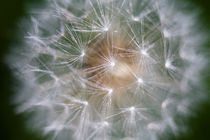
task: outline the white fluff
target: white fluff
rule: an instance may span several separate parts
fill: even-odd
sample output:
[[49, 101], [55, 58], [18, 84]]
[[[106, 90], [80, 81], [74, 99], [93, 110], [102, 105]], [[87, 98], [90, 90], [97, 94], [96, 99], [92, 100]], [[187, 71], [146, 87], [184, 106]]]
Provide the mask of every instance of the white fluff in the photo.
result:
[[[198, 32], [195, 27], [196, 16], [182, 13], [174, 2], [167, 0], [47, 0], [47, 5], [45, 9], [33, 9], [31, 16], [32, 18], [30, 26], [26, 26], [27, 30], [25, 34], [23, 48], [15, 51], [9, 61], [16, 70], [14, 71], [23, 83], [23, 87], [17, 94], [14, 99], [18, 106], [17, 112], [33, 111], [34, 115], [30, 125], [44, 134], [49, 134], [52, 139], [63, 140], [113, 140], [117, 139], [130, 140], [145, 140], [158, 139], [156, 133], [162, 133], [169, 127], [174, 134], [179, 134], [179, 130], [186, 129], [181, 126], [177, 125], [174, 119], [177, 115], [186, 115], [190, 114], [189, 107], [201, 101], [204, 95], [195, 90], [199, 85], [200, 70], [205, 66], [205, 59], [198, 53], [198, 49], [203, 46], [202, 33]], [[82, 65], [85, 60], [86, 53], [91, 43], [104, 39], [108, 31], [118, 36], [125, 35], [130, 36], [129, 41], [135, 44], [135, 49], [126, 51], [132, 51], [132, 53], [141, 56], [141, 60], [134, 63], [137, 67], [141, 64], [141, 69], [135, 73], [136, 81], [129, 85], [126, 85], [126, 92], [113, 99], [114, 93], [114, 89], [100, 86], [95, 83], [90, 82], [85, 76]], [[117, 63], [108, 60], [110, 63], [105, 66], [112, 70], [113, 75], [121, 76], [126, 75], [128, 70], [126, 65], [122, 64], [117, 67]], [[22, 24], [26, 25], [30, 21], [26, 21]]]

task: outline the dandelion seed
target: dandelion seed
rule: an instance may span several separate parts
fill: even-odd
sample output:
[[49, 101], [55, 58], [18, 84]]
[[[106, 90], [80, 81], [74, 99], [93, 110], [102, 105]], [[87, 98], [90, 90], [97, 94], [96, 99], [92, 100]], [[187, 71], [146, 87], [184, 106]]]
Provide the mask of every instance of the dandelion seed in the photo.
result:
[[137, 81], [139, 84], [143, 84], [145, 82], [140, 78], [138, 78]]
[[172, 66], [170, 61], [168, 60], [166, 60], [165, 65], [166, 68], [171, 68], [171, 66]]
[[109, 30], [109, 26], [108, 28], [107, 26], [103, 28], [103, 32], [104, 30], [105, 32]]
[[115, 66], [115, 62], [113, 61], [111, 61], [110, 64], [111, 67], [114, 67]]
[[85, 52], [83, 51], [82, 50], [80, 57], [84, 57], [85, 56]]
[[109, 123], [105, 121], [104, 121], [102, 125], [106, 127], [107, 126], [109, 126]]
[[133, 106], [129, 108], [129, 111], [133, 112], [134, 110], [135, 112], [135, 106], [134, 108]]
[[171, 35], [167, 30], [163, 30], [163, 32], [164, 36], [168, 38], [172, 36]]
[[148, 56], [149, 55], [146, 50], [142, 49], [144, 50], [141, 50], [141, 54], [145, 56]]
[[139, 18], [134, 16], [132, 16], [132, 20], [137, 21], [139, 21]]
[[87, 101], [83, 101], [83, 103], [86, 107], [88, 104], [88, 102]]
[[108, 95], [111, 96], [113, 91], [113, 89], [108, 89]]

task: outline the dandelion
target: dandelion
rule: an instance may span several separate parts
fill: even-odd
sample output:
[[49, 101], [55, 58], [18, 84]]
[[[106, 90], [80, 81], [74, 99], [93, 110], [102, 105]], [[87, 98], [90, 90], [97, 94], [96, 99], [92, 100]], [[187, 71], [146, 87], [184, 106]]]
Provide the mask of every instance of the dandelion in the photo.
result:
[[19, 72], [18, 76], [23, 80], [24, 87], [14, 100], [19, 103], [18, 112], [32, 111], [36, 120], [32, 121], [32, 125], [39, 131], [46, 135], [50, 135], [52, 139], [62, 140], [67, 139], [77, 140], [120, 139], [138, 139], [145, 140], [158, 139], [157, 134], [161, 133], [169, 127], [176, 135], [180, 130], [174, 119], [177, 114], [185, 115], [189, 113], [188, 107], [197, 101], [200, 101], [202, 96], [192, 92], [199, 78], [199, 71], [204, 66], [205, 62], [202, 56], [196, 54], [196, 50], [200, 47], [202, 41], [196, 36], [192, 36], [193, 32], [192, 27], [194, 19], [178, 11], [176, 6], [165, 0], [83, 0], [79, 1], [73, 0], [48, 0], [46, 9], [37, 11], [33, 14], [32, 23], [24, 39], [25, 42], [23, 50], [16, 51], [17, 57], [13, 56], [15, 64], [13, 65]]

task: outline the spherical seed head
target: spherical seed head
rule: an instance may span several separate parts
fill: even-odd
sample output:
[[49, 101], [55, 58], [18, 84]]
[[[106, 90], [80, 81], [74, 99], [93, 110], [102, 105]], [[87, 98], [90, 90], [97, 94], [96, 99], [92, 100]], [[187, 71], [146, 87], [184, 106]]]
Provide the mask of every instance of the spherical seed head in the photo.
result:
[[[50, 0], [47, 3], [51, 9], [47, 9], [42, 12], [38, 11], [32, 19], [34, 29], [29, 29], [30, 33], [27, 32], [27, 44], [23, 51], [18, 50], [18, 54], [22, 60], [16, 59], [10, 63], [16, 65], [15, 70], [19, 70], [18, 76], [26, 83], [23, 93], [17, 100], [21, 105], [19, 111], [32, 110], [37, 111], [39, 123], [35, 122], [34, 123], [38, 130], [43, 129], [45, 134], [52, 134], [53, 139], [61, 140], [64, 139], [81, 140], [86, 139], [114, 139], [118, 140], [123, 139], [157, 139], [156, 134], [163, 132], [165, 128], [169, 128], [177, 134], [177, 127], [173, 117], [182, 112], [187, 112], [188, 104], [195, 103], [193, 99], [199, 99], [199, 94], [195, 94], [196, 90], [187, 92], [194, 89], [193, 85], [200, 85], [194, 83], [203, 60], [192, 52], [199, 52], [194, 50], [199, 45], [200, 39], [192, 38], [194, 26], [189, 28], [189, 23], [195, 23], [188, 20], [190, 16], [186, 16], [182, 17], [178, 11], [174, 12], [175, 7], [171, 8], [169, 0], [89, 0], [85, 2], [82, 0]], [[63, 135], [66, 131], [70, 135]]]

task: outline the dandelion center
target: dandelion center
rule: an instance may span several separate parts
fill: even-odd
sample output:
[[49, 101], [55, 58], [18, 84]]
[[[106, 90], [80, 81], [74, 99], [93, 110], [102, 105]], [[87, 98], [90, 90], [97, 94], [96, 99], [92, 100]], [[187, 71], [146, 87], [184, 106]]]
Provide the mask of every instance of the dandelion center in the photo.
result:
[[94, 49], [89, 50], [87, 57], [86, 66], [87, 66], [84, 70], [88, 79], [93, 82], [102, 87], [110, 87], [115, 89], [115, 90], [119, 88], [126, 87], [127, 85], [135, 80], [135, 76], [134, 76], [137, 71], [138, 67], [138, 65], [136, 65], [136, 61], [140, 62], [139, 61], [138, 59], [140, 59], [139, 55], [133, 53], [128, 51], [129, 49], [133, 49], [133, 48], [132, 44], [127, 41], [120, 38], [116, 37], [117, 38], [110, 41], [108, 43], [106, 38], [102, 41], [96, 44], [95, 43], [93, 48], [93, 46], [89, 47]]

